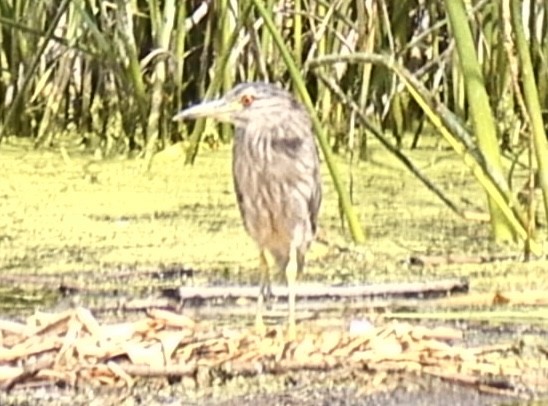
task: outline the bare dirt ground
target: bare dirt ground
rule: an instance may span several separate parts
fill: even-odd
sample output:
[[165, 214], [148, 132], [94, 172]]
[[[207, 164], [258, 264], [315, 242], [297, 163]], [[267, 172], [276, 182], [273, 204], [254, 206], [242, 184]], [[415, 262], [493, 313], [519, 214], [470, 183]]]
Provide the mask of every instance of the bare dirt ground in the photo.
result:
[[[232, 190], [229, 149], [203, 150], [195, 167], [184, 166], [180, 149], [174, 147], [156, 156], [151, 172], [143, 174], [140, 160], [94, 161], [89, 155], [72, 150], [64, 159], [59, 149], [39, 153], [14, 140], [0, 146], [0, 304], [4, 318], [22, 319], [37, 310], [50, 311], [80, 305], [97, 310], [96, 316], [106, 320], [136, 318], [136, 314], [117, 312], [113, 304], [137, 298], [156, 299], [179, 286], [242, 285], [257, 284], [255, 247], [242, 229]], [[348, 167], [341, 159], [340, 171], [353, 176], [353, 199], [369, 238], [366, 247], [354, 247], [341, 227], [336, 196], [324, 167], [325, 198], [321, 214], [322, 238], [329, 243], [313, 245], [303, 279], [328, 285], [347, 285], [388, 282], [426, 281], [453, 278], [468, 279], [472, 292], [548, 290], [548, 260], [522, 261], [519, 246], [499, 246], [490, 241], [488, 224], [463, 220], [454, 214], [392, 158], [373, 145], [369, 162]], [[133, 389], [122, 392], [91, 387], [73, 388], [45, 387], [16, 389], [0, 396], [0, 404], [114, 404], [173, 405], [178, 404], [353, 405], [500, 404], [545, 396], [540, 390], [522, 390], [516, 399], [481, 393], [475, 388], [456, 385], [422, 375], [361, 373], [343, 368], [329, 372], [298, 371], [285, 374], [236, 377], [222, 383], [200, 386], [196, 381], [176, 380], [167, 385], [162, 380], [142, 380]], [[528, 355], [546, 357], [548, 324], [546, 306], [533, 317], [500, 316], [493, 315], [476, 315], [477, 308], [469, 308], [452, 317], [418, 315], [413, 322], [436, 326], [447, 325], [464, 328], [466, 344], [514, 342]], [[484, 195], [451, 151], [426, 149], [412, 152], [411, 157], [461, 208], [480, 212], [485, 210]], [[192, 316], [210, 320], [216, 325], [237, 324], [252, 326], [255, 305], [237, 302], [241, 310], [236, 318], [222, 312], [222, 305], [188, 310]], [[383, 318], [365, 305], [351, 312], [333, 308], [326, 317], [337, 319], [343, 329], [356, 318], [377, 321]], [[457, 254], [471, 260], [425, 266], [410, 263], [410, 258], [417, 255], [446, 257]]]

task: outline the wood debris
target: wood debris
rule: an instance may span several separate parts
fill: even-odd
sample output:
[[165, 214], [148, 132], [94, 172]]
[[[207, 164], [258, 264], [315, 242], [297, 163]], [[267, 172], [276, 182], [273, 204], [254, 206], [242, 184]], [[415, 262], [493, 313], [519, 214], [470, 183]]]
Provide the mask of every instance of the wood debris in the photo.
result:
[[287, 340], [281, 327], [270, 329], [265, 336], [257, 336], [251, 329], [217, 328], [209, 323], [198, 323], [184, 315], [164, 310], [150, 310], [147, 316], [135, 321], [113, 324], [101, 324], [88, 309], [79, 308], [57, 314], [49, 313], [38, 313], [28, 318], [25, 324], [0, 319], [0, 386], [7, 391], [18, 385], [49, 383], [72, 385], [83, 384], [118, 387], [132, 387], [136, 377], [196, 377], [198, 372], [220, 373], [227, 378], [240, 374], [280, 373], [297, 370], [328, 370], [343, 366], [370, 373], [377, 371], [410, 371], [432, 375], [487, 391], [518, 395], [526, 389], [535, 390], [548, 387], [548, 359], [537, 359], [532, 362], [520, 358], [513, 344], [500, 344], [468, 348], [462, 344], [463, 333], [459, 330], [442, 326], [434, 328], [399, 322], [370, 327], [356, 333], [327, 328], [303, 331], [292, 341]]

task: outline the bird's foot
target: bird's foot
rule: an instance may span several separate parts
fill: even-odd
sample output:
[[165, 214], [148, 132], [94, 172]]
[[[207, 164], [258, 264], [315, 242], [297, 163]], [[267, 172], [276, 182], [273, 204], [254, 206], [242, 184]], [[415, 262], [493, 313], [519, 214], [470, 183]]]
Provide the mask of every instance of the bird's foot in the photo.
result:
[[262, 337], [265, 336], [267, 331], [266, 326], [262, 317], [262, 315], [257, 314], [256, 318], [255, 319], [255, 332], [257, 335]]
[[289, 341], [293, 341], [295, 340], [297, 336], [296, 327], [295, 323], [293, 323], [289, 322], [286, 333], [286, 340]]

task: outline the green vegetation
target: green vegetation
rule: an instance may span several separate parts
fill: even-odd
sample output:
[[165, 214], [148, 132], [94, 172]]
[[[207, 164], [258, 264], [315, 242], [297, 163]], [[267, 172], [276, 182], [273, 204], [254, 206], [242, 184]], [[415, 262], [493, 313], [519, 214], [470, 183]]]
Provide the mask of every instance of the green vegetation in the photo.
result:
[[[363, 181], [357, 166], [370, 158], [370, 139], [374, 136], [456, 214], [466, 217], [466, 209], [409, 158], [409, 151], [431, 145], [443, 148], [446, 142], [437, 142], [440, 133], [461, 159], [457, 167], [476, 177], [485, 193], [491, 224], [491, 235], [497, 242], [519, 239], [526, 254], [542, 255], [542, 237], [534, 227], [548, 216], [547, 149], [542, 113], [548, 110], [546, 40], [548, 3], [539, 0], [501, 2], [493, 0], [457, 1], [398, 1], [295, 1], [187, 2], [147, 0], [106, 2], [97, 0], [45, 1], [0, 0], [0, 152], [16, 138], [28, 138], [37, 149], [60, 149], [69, 161], [75, 144], [100, 161], [119, 157], [140, 158], [140, 167], [150, 171], [155, 153], [182, 146], [186, 163], [195, 163], [201, 146], [230, 142], [231, 128], [204, 123], [173, 123], [171, 118], [179, 108], [215, 96], [241, 81], [270, 80], [292, 88], [313, 114], [313, 122], [342, 213], [354, 242], [363, 243], [371, 225], [359, 214], [367, 201], [356, 199], [355, 186]], [[336, 154], [343, 159], [336, 166]]]

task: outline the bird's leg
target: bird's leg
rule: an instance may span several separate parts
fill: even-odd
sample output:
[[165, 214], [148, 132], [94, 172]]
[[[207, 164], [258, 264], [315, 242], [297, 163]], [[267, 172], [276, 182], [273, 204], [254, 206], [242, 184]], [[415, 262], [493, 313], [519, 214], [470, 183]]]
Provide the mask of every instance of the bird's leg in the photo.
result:
[[256, 316], [255, 321], [255, 329], [258, 335], [264, 335], [266, 332], [266, 326], [265, 326], [262, 314], [263, 313], [264, 305], [265, 298], [267, 294], [271, 294], [270, 280], [269, 269], [268, 263], [266, 259], [264, 250], [260, 250], [260, 262], [259, 266], [261, 275], [261, 282], [260, 290], [257, 302]]
[[271, 283], [269, 269], [268, 260], [267, 260], [265, 251], [261, 249], [260, 258], [260, 292], [264, 299], [269, 300], [272, 296]]
[[298, 271], [297, 250], [292, 244], [290, 249], [289, 258], [285, 271], [288, 289], [288, 339], [293, 340], [296, 336], [296, 295], [295, 288]]

